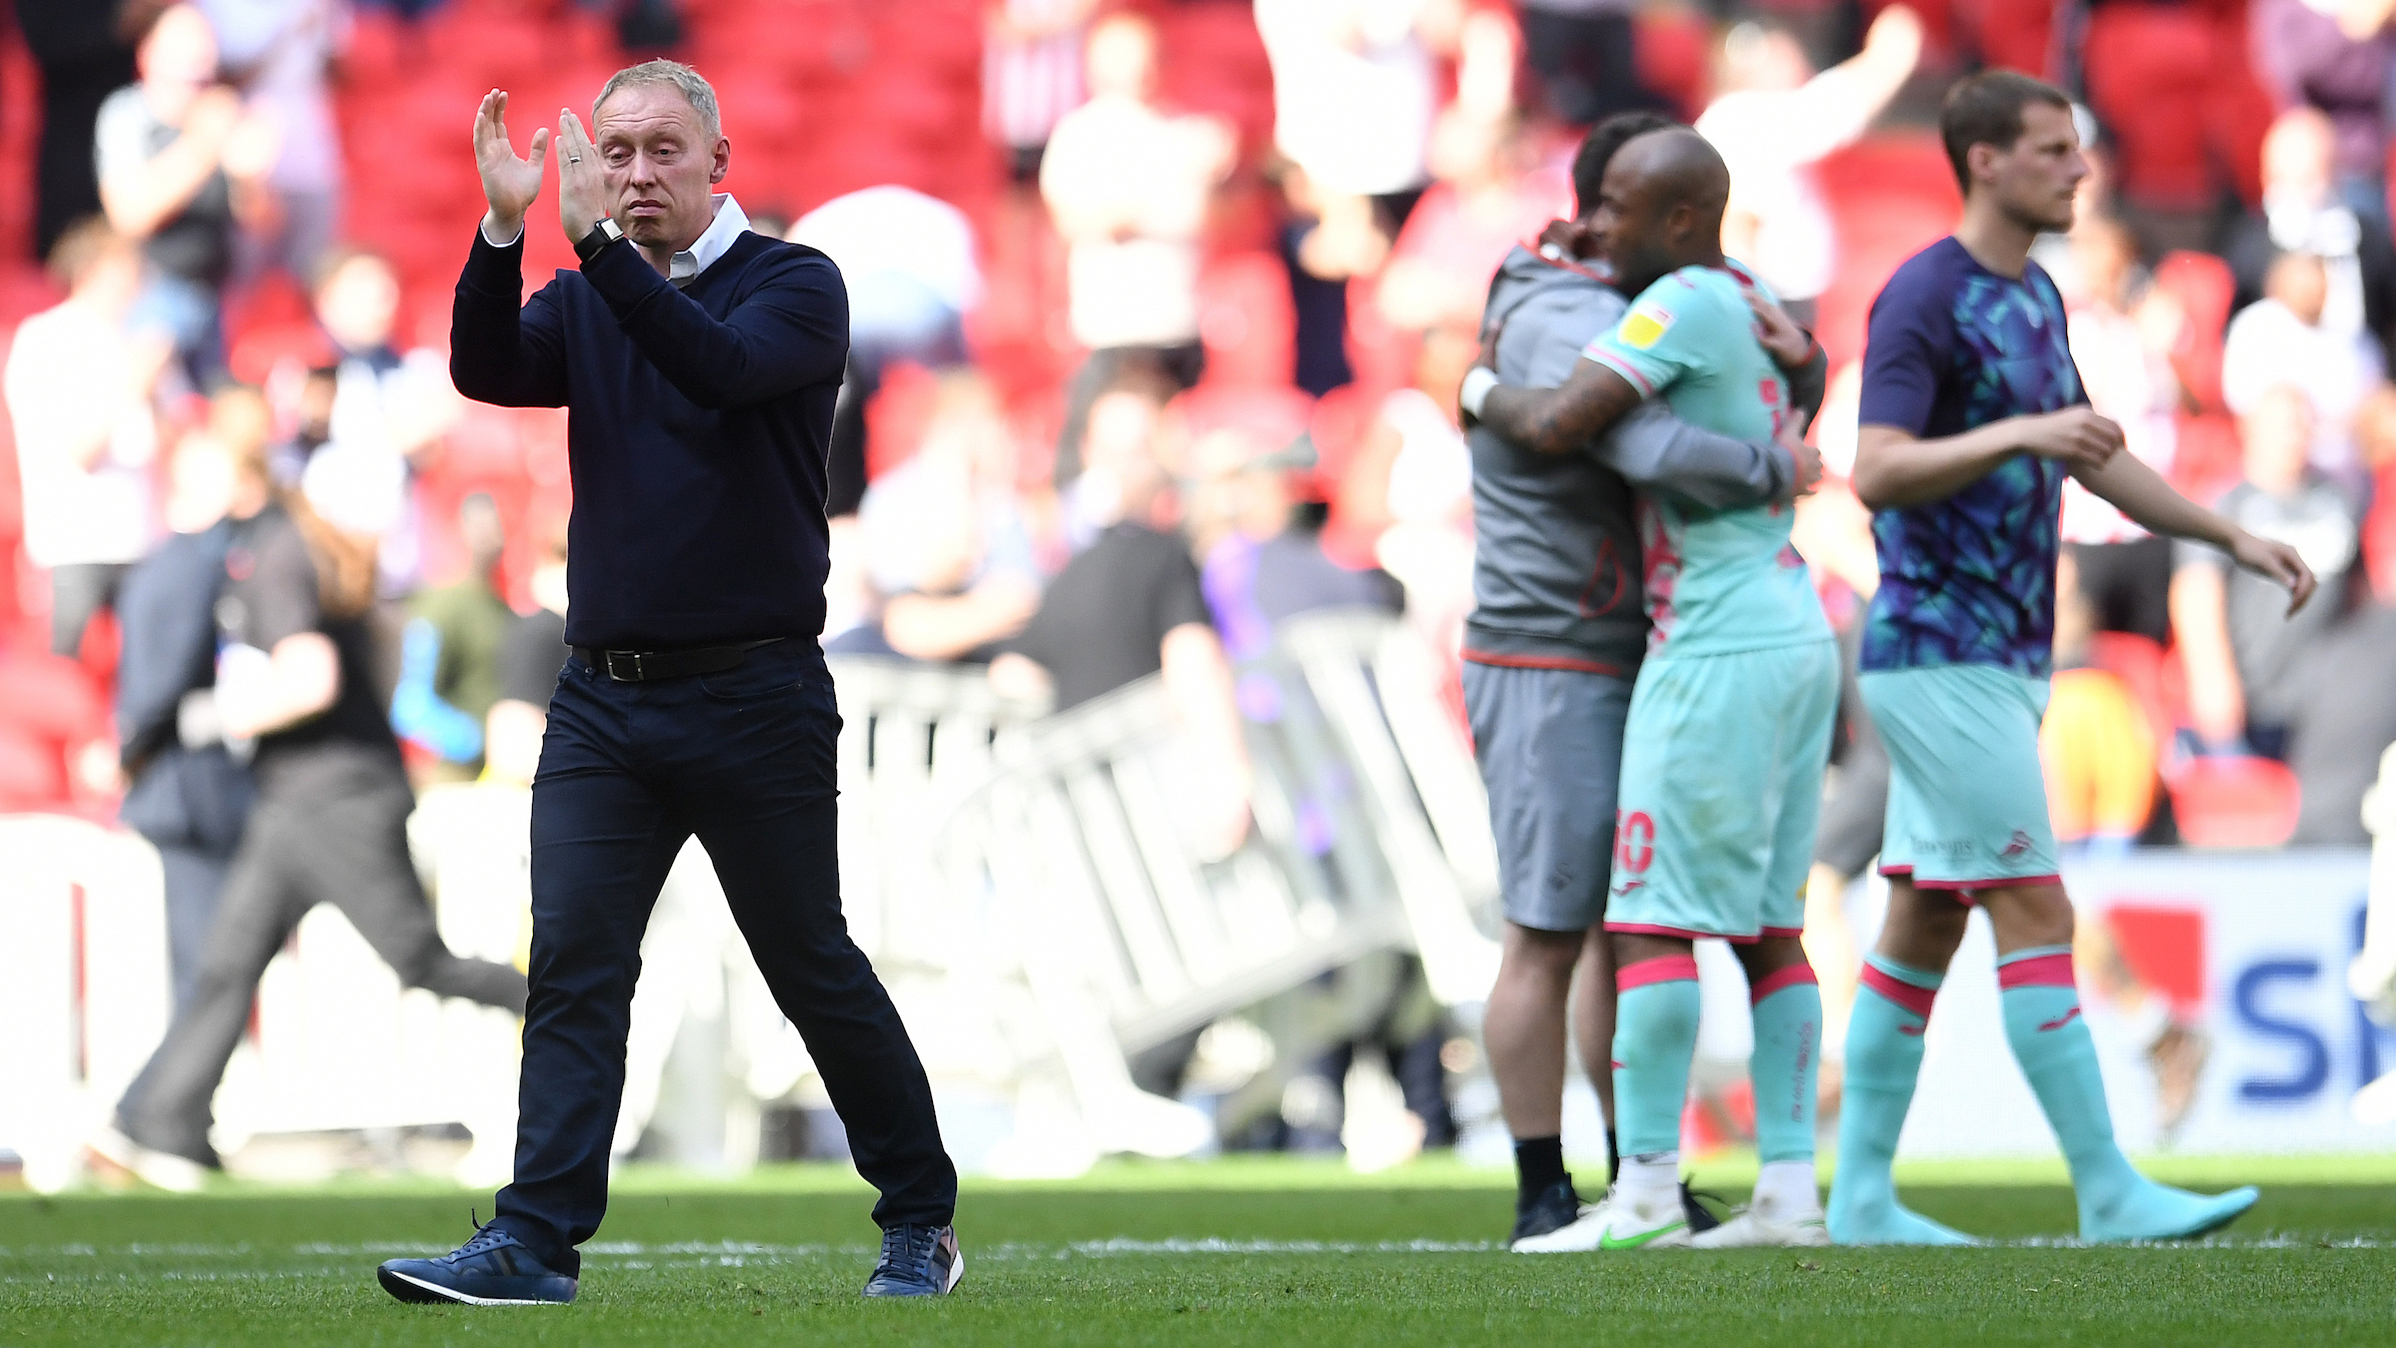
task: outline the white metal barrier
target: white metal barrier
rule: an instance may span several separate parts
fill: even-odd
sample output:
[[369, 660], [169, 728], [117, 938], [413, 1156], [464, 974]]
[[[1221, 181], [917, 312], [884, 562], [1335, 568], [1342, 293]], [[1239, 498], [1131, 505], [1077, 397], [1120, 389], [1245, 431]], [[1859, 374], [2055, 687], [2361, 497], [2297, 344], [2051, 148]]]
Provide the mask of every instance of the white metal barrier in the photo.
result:
[[[1212, 1137], [1206, 1117], [1133, 1087], [1126, 1057], [1376, 952], [1419, 951], [1435, 996], [1450, 1004], [1478, 1003], [1494, 976], [1495, 856], [1468, 744], [1439, 702], [1437, 661], [1410, 631], [1381, 615], [1332, 614], [1301, 620], [1243, 679], [1264, 682], [1273, 710], [1247, 727], [1255, 774], [1251, 836], [1231, 856], [1209, 861], [1182, 834], [1183, 742], [1155, 679], [1055, 718], [994, 697], [980, 671], [838, 657], [844, 901], [852, 930], [889, 984], [947, 1107], [961, 1093], [1003, 1102], [1014, 1131], [977, 1158], [986, 1169], [1070, 1173], [1109, 1151], [1186, 1155]], [[0, 949], [0, 1006], [22, 1030], [0, 1041], [0, 1145], [22, 1152], [36, 1184], [71, 1180], [80, 1148], [163, 1033], [168, 993], [157, 859], [138, 837], [74, 820], [0, 819], [0, 906], [17, 937]], [[461, 1122], [475, 1140], [458, 1176], [478, 1185], [505, 1179], [512, 1149], [518, 1033], [505, 1013], [405, 990], [332, 907], [309, 913], [260, 986], [256, 1034], [238, 1051], [216, 1100], [221, 1148], [255, 1135]], [[678, 861], [644, 942], [617, 1153], [652, 1127], [678, 1135], [680, 1159], [737, 1166], [754, 1159], [761, 1103], [822, 1100], [805, 1048], [774, 1004], [731, 920], [703, 850], [694, 841]], [[410, 822], [410, 839], [454, 951], [520, 963], [528, 935], [528, 792], [467, 784], [428, 790]]]

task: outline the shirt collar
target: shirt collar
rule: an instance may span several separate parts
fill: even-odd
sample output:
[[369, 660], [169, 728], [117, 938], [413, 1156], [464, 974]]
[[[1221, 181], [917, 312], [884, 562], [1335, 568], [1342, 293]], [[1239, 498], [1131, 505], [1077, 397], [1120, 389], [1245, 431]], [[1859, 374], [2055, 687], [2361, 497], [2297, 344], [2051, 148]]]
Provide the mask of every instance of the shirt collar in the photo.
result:
[[675, 252], [670, 259], [669, 279], [677, 285], [686, 285], [722, 256], [742, 234], [750, 229], [750, 220], [731, 194], [714, 194], [712, 200], [715, 212], [712, 223], [688, 249]]

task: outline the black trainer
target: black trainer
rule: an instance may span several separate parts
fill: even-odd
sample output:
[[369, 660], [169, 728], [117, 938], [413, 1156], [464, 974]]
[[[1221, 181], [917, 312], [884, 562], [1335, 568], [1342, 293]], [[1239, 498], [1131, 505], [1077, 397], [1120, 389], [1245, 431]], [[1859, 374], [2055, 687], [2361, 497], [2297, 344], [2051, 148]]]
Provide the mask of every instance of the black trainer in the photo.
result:
[[1722, 1223], [1723, 1218], [1708, 1205], [1727, 1207], [1725, 1201], [1713, 1193], [1694, 1191], [1685, 1180], [1681, 1185], [1681, 1198], [1689, 1229], [1692, 1235], [1713, 1229]]
[[1512, 1247], [1526, 1240], [1547, 1235], [1571, 1225], [1580, 1218], [1582, 1203], [1572, 1182], [1568, 1179], [1554, 1182], [1527, 1203], [1518, 1204], [1518, 1214], [1507, 1244]]
[[862, 1292], [867, 1297], [938, 1296], [952, 1292], [962, 1278], [963, 1262], [953, 1227], [904, 1224], [885, 1229], [879, 1263]]

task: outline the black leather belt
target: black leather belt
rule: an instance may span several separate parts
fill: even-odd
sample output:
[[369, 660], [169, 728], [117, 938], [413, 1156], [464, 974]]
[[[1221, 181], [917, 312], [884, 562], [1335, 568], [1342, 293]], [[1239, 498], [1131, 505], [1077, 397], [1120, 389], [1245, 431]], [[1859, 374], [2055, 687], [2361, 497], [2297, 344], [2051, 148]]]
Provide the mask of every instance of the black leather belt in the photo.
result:
[[784, 640], [784, 638], [716, 646], [659, 651], [605, 650], [576, 646], [573, 654], [593, 669], [618, 682], [640, 682], [717, 673], [739, 667], [753, 652]]

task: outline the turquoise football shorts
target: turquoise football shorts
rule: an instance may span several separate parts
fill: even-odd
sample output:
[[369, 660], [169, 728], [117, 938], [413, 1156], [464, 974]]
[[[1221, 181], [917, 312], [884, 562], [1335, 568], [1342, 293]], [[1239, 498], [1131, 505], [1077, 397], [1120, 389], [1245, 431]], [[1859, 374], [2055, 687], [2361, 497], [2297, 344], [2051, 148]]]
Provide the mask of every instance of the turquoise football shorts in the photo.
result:
[[1859, 689], [1890, 756], [1891, 773], [1881, 858], [1882, 873], [1911, 879], [1918, 888], [1955, 891], [1967, 901], [1973, 888], [2059, 882], [2056, 844], [2052, 834], [2038, 744], [2039, 727], [2050, 694], [2048, 682], [1991, 665], [1962, 664], [1861, 673]]
[[1721, 937], [1737, 942], [1799, 934], [1840, 680], [1836, 643], [1822, 642], [1713, 655], [1649, 658], [1638, 676], [1626, 727], [1613, 874], [1606, 926], [1611, 931], [1690, 938]]

